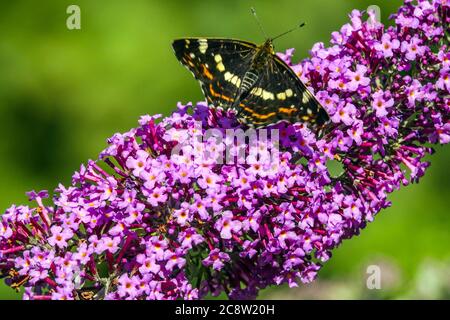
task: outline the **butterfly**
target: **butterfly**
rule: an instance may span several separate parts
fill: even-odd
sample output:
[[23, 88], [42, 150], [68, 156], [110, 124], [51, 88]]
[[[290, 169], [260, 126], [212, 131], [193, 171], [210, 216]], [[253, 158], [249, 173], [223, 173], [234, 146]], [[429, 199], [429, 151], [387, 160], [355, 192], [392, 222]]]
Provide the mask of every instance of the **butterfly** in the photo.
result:
[[294, 122], [299, 121], [322, 125], [330, 118], [319, 102], [295, 73], [274, 51], [273, 40], [295, 29], [293, 29], [274, 38], [269, 38], [260, 45], [247, 41], [223, 38], [184, 38], [174, 40], [172, 45], [177, 58], [184, 66], [188, 68], [199, 82], [208, 103], [213, 105], [236, 110], [239, 119], [243, 122], [258, 127], [262, 127], [282, 121]]

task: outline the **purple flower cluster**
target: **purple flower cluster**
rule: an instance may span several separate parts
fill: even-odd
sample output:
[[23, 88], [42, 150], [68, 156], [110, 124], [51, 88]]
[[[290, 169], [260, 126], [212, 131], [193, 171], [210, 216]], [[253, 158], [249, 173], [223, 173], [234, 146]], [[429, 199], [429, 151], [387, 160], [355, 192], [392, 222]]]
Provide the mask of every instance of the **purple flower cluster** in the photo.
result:
[[[208, 107], [204, 104], [180, 106], [170, 117], [142, 116], [137, 127], [124, 134], [115, 134], [97, 161], [91, 161], [74, 174], [71, 187], [58, 186], [56, 197], [46, 206], [47, 192], [28, 193], [37, 206], [11, 206], [0, 218], [0, 276], [13, 288], [25, 287], [25, 299], [196, 299], [225, 292], [231, 299], [254, 298], [261, 288], [284, 283], [294, 286], [314, 280], [322, 264], [342, 241], [355, 235], [382, 209], [390, 205], [386, 195], [402, 185], [418, 181], [429, 164], [422, 159], [432, 151], [430, 144], [447, 144], [450, 140], [450, 55], [448, 46], [450, 10], [447, 0], [406, 0], [394, 18], [395, 26], [387, 28], [375, 21], [364, 22], [360, 11], [352, 11], [350, 22], [332, 35], [331, 48], [319, 43], [313, 47], [310, 58], [298, 64], [291, 64], [292, 50], [280, 55], [313, 90], [330, 115], [330, 121], [318, 134], [306, 125], [281, 123], [270, 128], [279, 132], [279, 145], [265, 141], [271, 151], [269, 158], [262, 150], [258, 157], [249, 156], [243, 161], [216, 161], [222, 153], [234, 145], [234, 139], [206, 139], [202, 144], [188, 143], [210, 128], [224, 135], [229, 130], [248, 129], [236, 121], [234, 113]], [[332, 162], [341, 164], [342, 172], [333, 175], [328, 168]], [[231, 148], [234, 157], [242, 151]]]

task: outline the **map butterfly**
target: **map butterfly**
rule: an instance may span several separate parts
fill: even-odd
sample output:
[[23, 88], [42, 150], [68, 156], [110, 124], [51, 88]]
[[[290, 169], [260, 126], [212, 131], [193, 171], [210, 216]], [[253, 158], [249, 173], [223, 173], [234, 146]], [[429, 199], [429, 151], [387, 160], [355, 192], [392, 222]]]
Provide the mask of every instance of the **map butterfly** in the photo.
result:
[[200, 84], [208, 103], [213, 105], [236, 110], [241, 121], [257, 127], [261, 127], [283, 121], [295, 122], [297, 121], [323, 125], [329, 118], [326, 112], [315, 97], [290, 67], [279, 57], [275, 53], [272, 41], [280, 36], [273, 38], [268, 38], [261, 46], [247, 41], [223, 38], [184, 38], [175, 40], [172, 45], [177, 59], [191, 71]]

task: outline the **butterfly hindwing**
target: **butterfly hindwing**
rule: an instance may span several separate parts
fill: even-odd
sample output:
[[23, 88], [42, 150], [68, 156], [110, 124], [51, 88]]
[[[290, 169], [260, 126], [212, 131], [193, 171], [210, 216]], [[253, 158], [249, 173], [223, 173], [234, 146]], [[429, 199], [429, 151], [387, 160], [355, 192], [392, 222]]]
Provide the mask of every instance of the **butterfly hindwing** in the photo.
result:
[[276, 68], [281, 69], [280, 73], [284, 73], [289, 76], [284, 77], [287, 86], [294, 89], [295, 102], [298, 107], [297, 117], [300, 121], [316, 123], [321, 125], [328, 121], [329, 117], [323, 107], [317, 99], [290, 67], [282, 60], [278, 56], [274, 55], [274, 59]]
[[293, 119], [313, 123], [322, 124], [329, 118], [313, 94], [308, 90], [291, 68], [287, 65], [277, 56], [273, 55], [266, 68], [261, 73], [259, 79], [246, 98], [241, 101], [239, 112], [248, 122], [258, 126], [274, 123], [285, 120], [289, 121]]

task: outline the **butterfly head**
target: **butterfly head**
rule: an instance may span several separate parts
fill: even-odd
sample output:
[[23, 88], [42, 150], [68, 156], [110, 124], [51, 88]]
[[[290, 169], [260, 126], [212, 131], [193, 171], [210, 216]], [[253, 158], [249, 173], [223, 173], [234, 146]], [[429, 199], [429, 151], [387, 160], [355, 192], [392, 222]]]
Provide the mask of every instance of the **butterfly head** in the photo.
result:
[[262, 50], [263, 49], [265, 53], [269, 54], [274, 55], [275, 53], [273, 42], [274, 41], [270, 38], [266, 40], [262, 46]]

